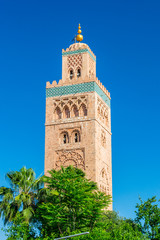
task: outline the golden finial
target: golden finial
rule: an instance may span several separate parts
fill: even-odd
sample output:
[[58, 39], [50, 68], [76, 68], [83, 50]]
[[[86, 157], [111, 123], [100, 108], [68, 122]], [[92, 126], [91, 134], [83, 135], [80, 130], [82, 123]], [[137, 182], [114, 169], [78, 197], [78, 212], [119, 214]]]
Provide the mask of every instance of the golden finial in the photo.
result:
[[80, 24], [79, 23], [78, 32], [78, 36], [77, 34], [76, 39], [79, 43], [80, 42], [83, 40], [83, 35], [81, 35], [81, 31], [82, 33], [81, 28]]

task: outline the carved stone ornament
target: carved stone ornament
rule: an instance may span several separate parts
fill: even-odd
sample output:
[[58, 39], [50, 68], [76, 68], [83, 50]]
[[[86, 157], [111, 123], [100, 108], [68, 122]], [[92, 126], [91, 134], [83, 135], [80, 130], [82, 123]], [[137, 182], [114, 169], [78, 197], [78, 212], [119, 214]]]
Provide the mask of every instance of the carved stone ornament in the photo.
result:
[[78, 110], [79, 110], [82, 105], [82, 104], [86, 106], [87, 109], [87, 95], [83, 95], [79, 96], [67, 97], [59, 99], [55, 99], [53, 100], [54, 108], [54, 112], [57, 107], [62, 111], [63, 111], [66, 106], [67, 106], [70, 111], [74, 105], [75, 106], [76, 106]]
[[53, 113], [53, 119], [55, 120], [63, 118], [77, 117], [80, 116], [82, 117], [87, 115], [87, 97], [86, 95], [83, 95], [79, 96], [67, 97], [59, 99], [55, 99], [53, 102], [54, 108]]
[[75, 54], [77, 55], [72, 55], [68, 56], [67, 61], [68, 69], [72, 69], [71, 68], [75, 69], [79, 67], [80, 68], [82, 68], [82, 55], [80, 54]]
[[98, 98], [97, 99], [97, 109], [98, 117], [101, 121], [102, 122], [107, 126], [109, 125], [109, 110], [107, 106]]
[[99, 178], [100, 190], [101, 191], [107, 194], [107, 195], [110, 194], [109, 181], [109, 177], [106, 170], [104, 169], [106, 168], [102, 168], [102, 170], [101, 170]]
[[103, 147], [106, 147], [106, 134], [102, 129], [101, 131], [101, 143]]
[[73, 167], [81, 168], [79, 169], [85, 170], [85, 168], [84, 153], [83, 149], [78, 149], [74, 150], [64, 150], [56, 151], [57, 157], [56, 156], [55, 168], [58, 169], [62, 166], [66, 167], [70, 165], [75, 166]]

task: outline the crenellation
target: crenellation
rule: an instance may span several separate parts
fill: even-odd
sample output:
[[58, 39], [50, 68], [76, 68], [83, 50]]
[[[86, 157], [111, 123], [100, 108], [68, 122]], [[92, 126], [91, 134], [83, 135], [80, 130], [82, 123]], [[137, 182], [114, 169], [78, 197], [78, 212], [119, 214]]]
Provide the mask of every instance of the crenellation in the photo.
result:
[[85, 78], [79, 77], [80, 78], [76, 78], [76, 77], [71, 80], [68, 78], [65, 83], [61, 78], [58, 83], [55, 81], [51, 82], [53, 83], [47, 82], [46, 84], [46, 88], [54, 88], [58, 87], [71, 85], [84, 83], [91, 82], [96, 82], [97, 84], [106, 95], [109, 99], [111, 99], [110, 94], [110, 93], [100, 81], [101, 80], [97, 80], [99, 79], [93, 76], [92, 75], [90, 79], [87, 75]]

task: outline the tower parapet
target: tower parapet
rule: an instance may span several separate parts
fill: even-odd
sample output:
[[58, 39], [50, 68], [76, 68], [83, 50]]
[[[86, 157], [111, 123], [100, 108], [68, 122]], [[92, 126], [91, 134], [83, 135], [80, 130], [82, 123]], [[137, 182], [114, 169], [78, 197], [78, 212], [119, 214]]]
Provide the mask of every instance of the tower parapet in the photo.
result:
[[[78, 91], [82, 85], [83, 83], [83, 91], [85, 92], [89, 92], [96, 91], [98, 93], [97, 91], [99, 90], [100, 92], [102, 91], [104, 92], [100, 95], [104, 95], [105, 94], [109, 101], [111, 100], [110, 93], [98, 79], [98, 78], [93, 76], [90, 78], [86, 76], [84, 79], [81, 76], [79, 79], [75, 78], [72, 79], [72, 82], [63, 82], [61, 79], [57, 84], [57, 81], [53, 81], [52, 83], [48, 82], [46, 84], [46, 96], [52, 96], [48, 93], [50, 92], [57, 91], [55, 90], [48, 90], [54, 88], [59, 88], [64, 86], [68, 86], [68, 90], [70, 88], [70, 89], [74, 88], [72, 86], [76, 84], [79, 89], [75, 89], [75, 91]], [[70, 93], [70, 91], [66, 92], [63, 93], [65, 94], [60, 93], [63, 95], [69, 95]], [[90, 83], [89, 85], [87, 84], [85, 83]], [[88, 85], [89, 86], [91, 87], [89, 89]], [[69, 87], [70, 85], [71, 87]], [[86, 89], [85, 87], [86, 85]]]

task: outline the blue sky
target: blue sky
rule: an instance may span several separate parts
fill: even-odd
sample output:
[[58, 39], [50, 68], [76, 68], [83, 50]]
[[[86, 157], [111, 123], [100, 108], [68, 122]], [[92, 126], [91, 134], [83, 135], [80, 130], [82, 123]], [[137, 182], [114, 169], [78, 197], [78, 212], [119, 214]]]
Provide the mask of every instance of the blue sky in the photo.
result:
[[[71, 44], [79, 23], [81, 23], [84, 42], [88, 44], [97, 57], [97, 76], [111, 93], [112, 103], [112, 135], [113, 195], [113, 205], [115, 210], [119, 211], [120, 215], [126, 217], [134, 217], [135, 206], [140, 195], [144, 199], [156, 195], [160, 199], [160, 126], [160, 44], [160, 2], [152, 0], [137, 1], [117, 0], [110, 1], [106, 0], [93, 1], [50, 1], [32, 0], [22, 1], [0, 0], [0, 107], [1, 111], [0, 126], [1, 165], [0, 172], [0, 185], [6, 185], [5, 174], [11, 170], [19, 170], [22, 166], [33, 167], [38, 177], [44, 170], [44, 142], [45, 104], [45, 87], [46, 81], [61, 80], [61, 50], [66, 48]], [[1, 232], [1, 240], [5, 238]]]

